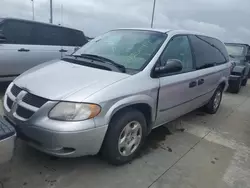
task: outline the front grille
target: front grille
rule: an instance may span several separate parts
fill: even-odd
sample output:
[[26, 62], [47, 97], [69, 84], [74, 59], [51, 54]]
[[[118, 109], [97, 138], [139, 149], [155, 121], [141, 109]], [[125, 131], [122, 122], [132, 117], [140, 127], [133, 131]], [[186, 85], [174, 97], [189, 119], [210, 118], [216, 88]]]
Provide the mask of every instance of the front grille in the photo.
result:
[[13, 105], [13, 101], [8, 97], [7, 98], [7, 105], [10, 110], [12, 106]]
[[5, 94], [7, 95], [5, 101], [6, 106], [6, 110], [13, 113], [14, 117], [22, 121], [26, 121], [27, 120], [48, 101], [47, 99], [34, 95], [23, 90], [17, 86], [15, 85], [13, 85], [8, 94], [8, 92]]
[[34, 94], [27, 93], [22, 100], [26, 103], [36, 107], [39, 108], [45, 104], [48, 100], [44, 98], [33, 95]]
[[34, 113], [34, 112], [25, 108], [21, 106], [18, 106], [16, 112], [17, 115], [25, 119], [29, 119]]
[[11, 89], [11, 92], [16, 98], [17, 96], [22, 90], [22, 89], [15, 85], [13, 85]]

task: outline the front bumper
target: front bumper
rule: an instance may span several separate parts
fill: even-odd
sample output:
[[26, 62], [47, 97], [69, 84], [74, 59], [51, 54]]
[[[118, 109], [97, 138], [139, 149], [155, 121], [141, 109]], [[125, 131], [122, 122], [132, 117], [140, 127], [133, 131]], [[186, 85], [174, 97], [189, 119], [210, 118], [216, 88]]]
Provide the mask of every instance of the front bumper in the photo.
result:
[[[15, 127], [18, 137], [25, 141], [30, 145], [35, 148], [46, 153], [56, 156], [63, 157], [75, 157], [87, 155], [94, 155], [98, 153], [102, 145], [108, 126], [104, 124], [96, 124], [94, 119], [90, 119], [83, 121], [61, 121], [50, 119], [48, 116], [49, 111], [58, 103], [55, 101], [48, 101], [39, 108], [35, 108], [29, 104], [22, 101], [18, 101], [14, 106], [9, 104], [8, 103], [8, 97], [12, 96], [13, 99], [12, 101], [17, 101], [15, 97], [9, 87], [6, 92], [4, 99], [4, 117], [7, 122]], [[32, 110], [32, 115], [28, 114], [30, 116], [24, 119], [26, 111], [22, 110], [21, 116], [18, 115], [16, 106], [22, 106], [23, 104], [23, 108]], [[37, 98], [34, 99], [38, 100]]]
[[[70, 131], [57, 131], [44, 129], [44, 128], [32, 125], [22, 125], [14, 124], [6, 117], [5, 117], [8, 121], [10, 123], [15, 127], [17, 132], [17, 136], [26, 142], [31, 146], [41, 151], [54, 156], [63, 157], [76, 157], [88, 155], [94, 155], [98, 153], [101, 147], [107, 128], [107, 126], [103, 126], [91, 129], [76, 131], [68, 132]], [[65, 122], [59, 122], [62, 124]]]
[[6, 163], [7, 162], [12, 158], [14, 150], [15, 144], [16, 134], [14, 128], [2, 119], [2, 117], [0, 117], [0, 164]]

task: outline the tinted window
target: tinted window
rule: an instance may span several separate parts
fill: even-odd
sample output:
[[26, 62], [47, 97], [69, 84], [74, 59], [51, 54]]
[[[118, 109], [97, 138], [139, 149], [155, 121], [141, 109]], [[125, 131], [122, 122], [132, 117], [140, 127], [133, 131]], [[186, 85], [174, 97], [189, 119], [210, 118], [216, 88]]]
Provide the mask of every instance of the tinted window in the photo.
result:
[[87, 41], [83, 33], [83, 32], [71, 29], [63, 28], [62, 29], [63, 35], [64, 35], [63, 39], [62, 43], [63, 41], [63, 46], [82, 46], [87, 43]]
[[187, 36], [178, 36], [171, 39], [163, 53], [161, 57], [161, 64], [165, 64], [169, 59], [177, 59], [181, 61], [183, 66], [183, 68], [182, 72], [187, 72], [193, 70], [193, 65], [192, 54], [188, 38]]
[[62, 44], [63, 39], [63, 35], [61, 31], [62, 31], [59, 27], [49, 26], [51, 25], [40, 24], [36, 23], [35, 26], [33, 37], [34, 39], [34, 43], [38, 45], [50, 45], [61, 46]]
[[3, 31], [3, 33], [7, 40], [6, 39], [6, 43], [15, 44], [32, 44], [31, 34], [32, 32], [33, 26], [31, 23], [27, 22], [11, 20], [4, 22]]
[[217, 64], [219, 64], [227, 62], [228, 56], [225, 48], [221, 42], [215, 39], [209, 37], [201, 36], [190, 36], [191, 41], [194, 51], [196, 63], [196, 69], [202, 69], [214, 66]]
[[[224, 64], [226, 59], [227, 62], [229, 60], [229, 56], [226, 48], [224, 44], [220, 41], [218, 39], [212, 38], [207, 37], [207, 41], [209, 42], [216, 47], [219, 53], [220, 54], [222, 55], [225, 60], [223, 62]], [[221, 55], [220, 57], [222, 58]]]
[[85, 36], [83, 32], [79, 31], [74, 31], [74, 39], [76, 46], [82, 46], [88, 42], [88, 41]]

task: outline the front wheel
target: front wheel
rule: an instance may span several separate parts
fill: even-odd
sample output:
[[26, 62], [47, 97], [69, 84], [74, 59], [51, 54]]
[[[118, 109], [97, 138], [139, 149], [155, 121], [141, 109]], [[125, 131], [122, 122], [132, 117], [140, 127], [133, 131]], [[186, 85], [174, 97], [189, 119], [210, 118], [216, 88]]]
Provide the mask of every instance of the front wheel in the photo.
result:
[[210, 114], [215, 114], [217, 111], [220, 105], [222, 97], [223, 92], [223, 88], [219, 86], [214, 93], [214, 94], [210, 100], [207, 104], [206, 106], [205, 104], [205, 111]]
[[102, 150], [102, 154], [105, 158], [110, 164], [119, 165], [126, 163], [132, 160], [136, 156], [142, 145], [146, 137], [147, 133], [147, 124], [144, 115], [139, 111], [135, 109], [131, 108], [126, 109], [119, 112], [115, 116], [111, 121], [103, 144]]

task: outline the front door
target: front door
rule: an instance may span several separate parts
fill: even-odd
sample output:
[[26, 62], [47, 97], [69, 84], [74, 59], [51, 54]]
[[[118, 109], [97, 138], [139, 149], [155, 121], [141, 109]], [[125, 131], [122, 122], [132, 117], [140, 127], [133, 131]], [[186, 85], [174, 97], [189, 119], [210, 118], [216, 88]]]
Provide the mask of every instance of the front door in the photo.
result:
[[182, 35], [180, 36], [176, 36], [171, 39], [163, 53], [160, 59], [160, 65], [170, 59], [177, 59], [182, 61], [183, 68], [181, 72], [169, 75], [160, 75], [160, 85], [158, 105], [157, 118], [155, 126], [158, 126], [170, 121], [198, 107], [193, 103], [198, 95], [197, 88], [197, 82], [199, 75], [194, 69], [193, 57], [188, 37]]

